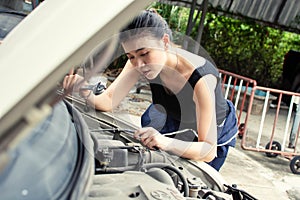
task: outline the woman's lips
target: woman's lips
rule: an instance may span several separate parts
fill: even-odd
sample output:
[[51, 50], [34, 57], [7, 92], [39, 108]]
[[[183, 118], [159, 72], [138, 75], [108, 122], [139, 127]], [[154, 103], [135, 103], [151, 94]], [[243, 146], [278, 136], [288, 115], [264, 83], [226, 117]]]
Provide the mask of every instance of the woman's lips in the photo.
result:
[[151, 71], [149, 70], [145, 71], [142, 71], [142, 73], [144, 76], [148, 76], [146, 75]]

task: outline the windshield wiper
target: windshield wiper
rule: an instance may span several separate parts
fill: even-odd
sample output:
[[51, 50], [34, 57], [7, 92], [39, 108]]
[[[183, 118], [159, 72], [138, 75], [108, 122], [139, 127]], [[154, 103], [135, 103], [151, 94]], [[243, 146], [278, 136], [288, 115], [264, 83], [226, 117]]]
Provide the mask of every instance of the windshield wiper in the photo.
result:
[[1, 13], [8, 14], [17, 15], [25, 17], [28, 15], [26, 13], [12, 10], [4, 10], [0, 9], [0, 15]]

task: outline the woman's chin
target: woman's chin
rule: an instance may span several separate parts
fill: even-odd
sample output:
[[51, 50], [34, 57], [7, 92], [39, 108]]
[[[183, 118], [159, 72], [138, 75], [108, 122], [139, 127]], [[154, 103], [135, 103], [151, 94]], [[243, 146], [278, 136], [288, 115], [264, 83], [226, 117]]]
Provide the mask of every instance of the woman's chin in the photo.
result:
[[144, 77], [149, 80], [152, 80], [156, 78], [158, 76], [152, 73], [146, 73], [148, 74], [144, 74]]

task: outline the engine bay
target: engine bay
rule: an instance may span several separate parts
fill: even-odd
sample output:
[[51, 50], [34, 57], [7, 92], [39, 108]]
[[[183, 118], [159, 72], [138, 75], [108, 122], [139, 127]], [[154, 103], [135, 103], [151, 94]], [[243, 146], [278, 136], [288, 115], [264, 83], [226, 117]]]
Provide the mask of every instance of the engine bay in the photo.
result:
[[[256, 199], [247, 193], [238, 189], [235, 185], [230, 186], [221, 176], [220, 174], [204, 162], [197, 162], [189, 160], [158, 150], [150, 150], [142, 145], [134, 138], [132, 133], [133, 127], [125, 123], [123, 128], [120, 120], [117, 126], [114, 122], [118, 119], [111, 115], [104, 113], [83, 112], [82, 114], [90, 129], [91, 136], [94, 142], [95, 169], [95, 173], [92, 186], [89, 193], [89, 199], [187, 199]], [[77, 109], [84, 110], [84, 105], [77, 104]]]

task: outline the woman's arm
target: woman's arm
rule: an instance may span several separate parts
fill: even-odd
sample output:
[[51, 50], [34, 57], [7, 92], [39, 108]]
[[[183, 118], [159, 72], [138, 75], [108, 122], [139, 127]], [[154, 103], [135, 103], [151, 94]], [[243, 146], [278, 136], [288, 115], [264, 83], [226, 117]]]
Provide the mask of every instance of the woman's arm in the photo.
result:
[[[98, 95], [95, 95], [89, 91], [81, 91], [81, 96], [85, 96], [89, 104], [94, 106], [96, 110], [106, 111], [110, 111], [114, 108], [119, 105], [119, 104], [138, 80], [141, 74], [136, 70], [134, 68], [128, 60], [122, 71], [109, 87], [102, 93]], [[72, 87], [80, 87], [75, 85], [83, 78], [76, 74], [74, 75], [69, 75], [65, 77], [63, 85], [65, 89]], [[79, 88], [75, 88], [75, 92], [79, 90]]]
[[140, 73], [135, 69], [134, 68], [128, 60], [122, 71], [118, 76], [112, 83], [102, 94], [98, 95], [94, 95], [90, 98], [88, 99], [91, 104], [95, 105], [95, 109], [103, 111], [110, 111], [114, 108], [119, 105], [119, 104], [125, 97], [129, 92], [130, 90], [135, 84], [139, 79], [140, 75]]
[[149, 127], [140, 129], [135, 133], [135, 137], [140, 140], [146, 146], [153, 149], [156, 147], [165, 151], [171, 152], [179, 156], [194, 160], [196, 160], [208, 162], [214, 159], [216, 155], [217, 139], [217, 128], [216, 124], [215, 103], [215, 96], [214, 91], [216, 84], [216, 79], [213, 75], [208, 75], [201, 78], [197, 83], [194, 89], [194, 97], [193, 97], [196, 107], [197, 124], [198, 138], [198, 142], [188, 142], [176, 139], [166, 137], [160, 134], [153, 128]]
[[[216, 156], [217, 138], [217, 124], [216, 120], [215, 99], [215, 89], [217, 82], [217, 78], [212, 75], [206, 75], [199, 80], [196, 85], [194, 89], [194, 100], [196, 107], [197, 126], [198, 138], [198, 143], [203, 145], [203, 149], [201, 146], [201, 152], [199, 156], [201, 160], [204, 155], [208, 160], [205, 161], [211, 161]], [[197, 153], [194, 158], [197, 158]]]

